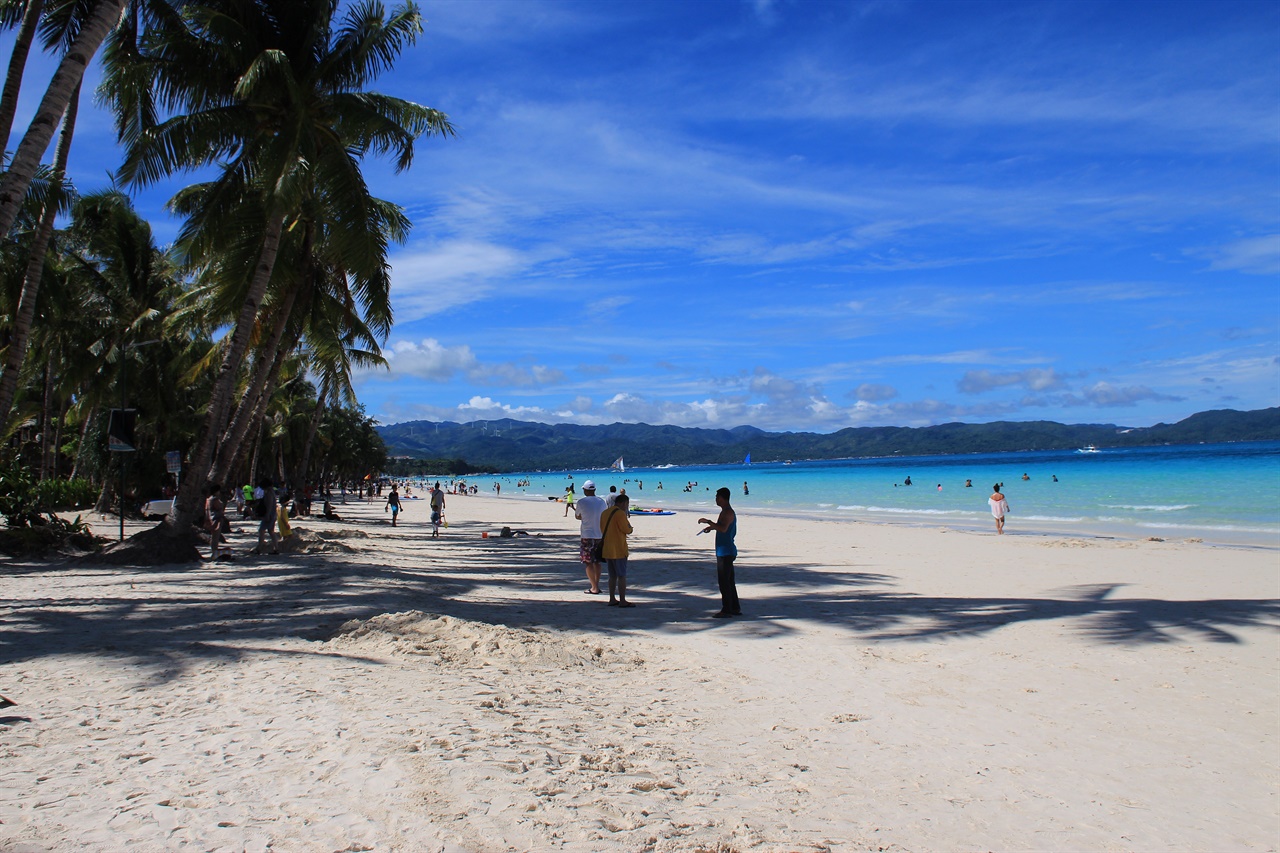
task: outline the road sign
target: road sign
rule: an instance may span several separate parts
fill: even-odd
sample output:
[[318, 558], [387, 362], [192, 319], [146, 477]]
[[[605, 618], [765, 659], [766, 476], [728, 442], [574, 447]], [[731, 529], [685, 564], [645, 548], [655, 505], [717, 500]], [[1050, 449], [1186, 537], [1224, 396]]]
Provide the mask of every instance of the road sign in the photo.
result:
[[171, 474], [180, 474], [182, 465], [181, 462], [181, 451], [167, 451], [165, 456], [167, 472]]

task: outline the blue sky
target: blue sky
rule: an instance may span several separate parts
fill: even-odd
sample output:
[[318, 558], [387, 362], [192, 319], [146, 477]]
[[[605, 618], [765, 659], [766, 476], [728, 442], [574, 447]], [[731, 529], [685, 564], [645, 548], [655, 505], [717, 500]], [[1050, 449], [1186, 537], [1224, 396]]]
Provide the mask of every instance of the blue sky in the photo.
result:
[[[642, 422], [827, 432], [844, 427], [1040, 419], [1146, 425], [1212, 409], [1280, 406], [1280, 3], [1018, 3], [774, 0], [547, 2], [536, 0], [423, 1], [426, 33], [375, 88], [446, 111], [459, 129], [457, 138], [423, 142], [412, 170], [399, 176], [376, 160], [367, 167], [373, 191], [404, 206], [415, 223], [411, 240], [392, 254], [396, 324], [387, 346], [391, 368], [358, 377], [359, 398], [381, 422], [515, 418], [556, 423]], [[115, 163], [107, 116], [83, 116], [71, 171], [81, 188], [101, 187]], [[175, 232], [162, 210], [175, 184], [136, 197], [162, 236]]]

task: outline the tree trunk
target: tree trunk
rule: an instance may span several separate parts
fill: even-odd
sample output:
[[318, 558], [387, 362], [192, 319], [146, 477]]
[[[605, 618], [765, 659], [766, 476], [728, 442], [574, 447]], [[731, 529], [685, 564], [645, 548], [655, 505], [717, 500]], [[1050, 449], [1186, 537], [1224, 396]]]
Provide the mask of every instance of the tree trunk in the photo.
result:
[[63, 56], [29, 127], [17, 149], [0, 186], [0, 236], [7, 235], [16, 220], [21, 205], [57, 126], [82, 79], [86, 68], [104, 39], [120, 20], [126, 0], [99, 0], [74, 41]]
[[[117, 510], [114, 487], [118, 477], [112, 475], [109, 464], [103, 479], [103, 485], [94, 511], [100, 514], [115, 514]], [[115, 460], [118, 464], [120, 459]]]
[[309, 471], [311, 453], [316, 435], [325, 410], [325, 402], [328, 395], [328, 384], [327, 380], [322, 384], [318, 397], [317, 405], [310, 422], [308, 434], [304, 447], [296, 477], [301, 484], [305, 485]]
[[65, 105], [66, 111], [62, 131], [56, 151], [49, 195], [46, 199], [38, 230], [32, 243], [21, 294], [14, 316], [8, 351], [0, 377], [0, 421], [7, 421], [10, 414], [32, 324], [34, 323], [36, 304], [61, 193], [60, 186], [64, 178], [69, 151], [77, 117], [80, 88], [77, 83], [73, 96]]
[[[278, 253], [285, 218], [277, 213], [269, 219], [253, 280], [238, 317], [215, 384], [198, 443], [190, 461], [189, 470], [195, 472], [209, 472], [214, 456], [215, 446], [225, 426], [235, 388], [235, 381], [246, 351], [259, 308], [267, 289]], [[202, 506], [201, 493], [205, 485], [198, 474], [184, 479], [171, 513], [166, 519], [174, 533], [186, 532], [199, 516]]]
[[249, 478], [250, 485], [256, 485], [258, 479], [257, 474], [258, 464], [260, 452], [263, 440], [263, 426], [259, 420], [255, 417], [255, 423], [257, 426], [257, 433], [250, 465]]
[[87, 435], [96, 414], [95, 410], [91, 410], [85, 414], [81, 428], [76, 451], [76, 455], [70, 477], [74, 480], [78, 475], [80, 462], [83, 457], [86, 445]]
[[42, 402], [41, 420], [42, 424], [41, 434], [39, 479], [43, 481], [49, 478], [49, 452], [51, 437], [53, 378], [52, 357], [46, 363], [44, 388]]
[[27, 59], [37, 28], [39, 18], [43, 9], [43, 0], [28, 0], [24, 15], [16, 34], [15, 41], [4, 85], [3, 92], [0, 96], [0, 146], [6, 145], [11, 133]]
[[[296, 287], [286, 297], [277, 314], [276, 324], [256, 366], [250, 386], [235, 412], [221, 440], [215, 462], [208, 476], [209, 482], [223, 483], [228, 475], [246, 436], [260, 397], [267, 392], [268, 379], [273, 392], [276, 377], [287, 353], [280, 347], [297, 295]], [[296, 339], [287, 350], [291, 351], [296, 344]]]
[[70, 398], [64, 398], [60, 408], [56, 425], [51, 470], [52, 475], [55, 480], [58, 476], [62, 452], [62, 445], [63, 429], [71, 403]]

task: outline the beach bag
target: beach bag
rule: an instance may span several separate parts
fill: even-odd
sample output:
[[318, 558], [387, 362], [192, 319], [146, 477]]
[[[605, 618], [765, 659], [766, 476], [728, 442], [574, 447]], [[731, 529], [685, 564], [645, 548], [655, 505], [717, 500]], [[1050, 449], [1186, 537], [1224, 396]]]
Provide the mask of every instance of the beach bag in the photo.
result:
[[224, 515], [219, 516], [219, 528], [221, 533], [226, 534], [230, 534], [232, 530], [230, 520]]
[[604, 522], [604, 529], [600, 531], [600, 538], [596, 540], [594, 548], [591, 548], [591, 562], [604, 562], [604, 534], [609, 532], [609, 527], [618, 516], [619, 508], [610, 507], [613, 511], [609, 516], [609, 520]]
[[254, 503], [254, 514], [257, 519], [265, 519], [267, 514], [267, 500], [265, 496], [257, 499]]

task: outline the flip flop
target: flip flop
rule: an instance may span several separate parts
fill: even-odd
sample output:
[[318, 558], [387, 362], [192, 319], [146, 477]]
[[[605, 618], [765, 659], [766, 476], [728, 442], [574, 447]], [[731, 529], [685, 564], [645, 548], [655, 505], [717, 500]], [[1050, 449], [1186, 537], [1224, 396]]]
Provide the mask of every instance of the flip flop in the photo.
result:
[[597, 595], [603, 594], [599, 591], [586, 590], [585, 589], [584, 594]]

